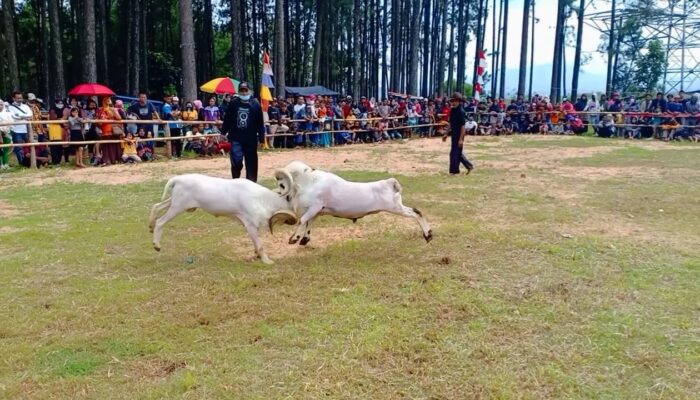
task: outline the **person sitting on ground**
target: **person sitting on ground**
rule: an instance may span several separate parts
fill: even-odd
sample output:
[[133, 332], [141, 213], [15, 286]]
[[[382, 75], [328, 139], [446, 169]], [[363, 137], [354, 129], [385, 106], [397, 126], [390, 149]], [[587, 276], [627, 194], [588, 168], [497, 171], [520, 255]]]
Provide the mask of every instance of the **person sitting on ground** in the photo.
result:
[[152, 137], [152, 133], [147, 131], [142, 126], [138, 131], [138, 137], [141, 141], [138, 142], [137, 147], [137, 153], [142, 161], [152, 161], [155, 159], [154, 150], [154, 142], [145, 140], [143, 139], [148, 139]]
[[[50, 159], [50, 154], [49, 149], [47, 145], [38, 145], [34, 146], [35, 150], [36, 164], [37, 168], [44, 167], [48, 167]], [[24, 155], [21, 165], [28, 168], [31, 167], [31, 146], [27, 146], [20, 148]], [[42, 134], [38, 135], [33, 133], [36, 137], [38, 142], [45, 143], [47, 140], [46, 136]]]
[[346, 122], [343, 126], [344, 130], [339, 131], [335, 132], [334, 138], [336, 145], [351, 145], [353, 142], [353, 137], [351, 133], [351, 124]]
[[136, 146], [136, 141], [132, 133], [128, 132], [126, 136], [122, 141], [121, 145], [122, 149], [122, 154], [121, 158], [124, 163], [138, 163], [142, 161], [138, 154]]
[[662, 132], [662, 136], [665, 141], [668, 141], [677, 139], [676, 135], [678, 134], [681, 129], [679, 127], [679, 123], [675, 117], [671, 117], [669, 121], [661, 126]]
[[609, 113], [604, 115], [604, 116], [599, 123], [597, 132], [599, 137], [609, 138], [615, 136], [615, 126], [614, 119], [612, 114]]
[[467, 114], [467, 120], [464, 126], [465, 126], [465, 134], [474, 136], [477, 135], [478, 129], [479, 129], [478, 124], [474, 119], [474, 118], [473, 114]]
[[641, 137], [641, 132], [640, 121], [637, 116], [631, 116], [628, 120], [626, 126], [624, 127], [625, 131], [625, 137], [631, 139], [635, 139]]

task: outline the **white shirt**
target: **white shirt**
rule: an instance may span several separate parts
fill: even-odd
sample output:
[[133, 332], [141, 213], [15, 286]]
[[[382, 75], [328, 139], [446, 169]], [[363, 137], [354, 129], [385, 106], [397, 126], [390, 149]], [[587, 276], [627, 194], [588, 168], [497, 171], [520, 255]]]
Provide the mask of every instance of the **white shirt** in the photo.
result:
[[[5, 104], [5, 108], [1, 111], [0, 112], [0, 122], [10, 122], [14, 121], [14, 120], [11, 113], [10, 112], [7, 108], [10, 104]], [[7, 125], [0, 125], [0, 132], [5, 133], [9, 133], [12, 127], [13, 126]]]
[[[9, 110], [13, 120], [18, 121], [31, 121], [33, 117], [33, 113], [29, 106], [25, 104], [18, 105], [13, 104], [11, 105], [6, 105], [6, 109]], [[27, 133], [27, 124], [20, 124], [12, 126], [12, 130], [16, 133]]]
[[477, 128], [478, 124], [474, 121], [467, 121], [465, 124], [465, 128], [467, 132], [471, 132], [473, 130]]

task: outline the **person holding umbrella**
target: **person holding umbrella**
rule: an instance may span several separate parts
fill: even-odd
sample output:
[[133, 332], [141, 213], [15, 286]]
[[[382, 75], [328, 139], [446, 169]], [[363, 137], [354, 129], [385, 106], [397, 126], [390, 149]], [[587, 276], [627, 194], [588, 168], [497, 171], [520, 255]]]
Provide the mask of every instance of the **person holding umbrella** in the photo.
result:
[[246, 178], [256, 183], [258, 170], [258, 157], [257, 152], [258, 144], [263, 143], [265, 136], [265, 131], [262, 108], [259, 102], [252, 98], [252, 94], [247, 82], [240, 82], [238, 90], [238, 96], [231, 102], [224, 119], [221, 134], [226, 135], [231, 145], [230, 157], [232, 178], [239, 179], [245, 160]]

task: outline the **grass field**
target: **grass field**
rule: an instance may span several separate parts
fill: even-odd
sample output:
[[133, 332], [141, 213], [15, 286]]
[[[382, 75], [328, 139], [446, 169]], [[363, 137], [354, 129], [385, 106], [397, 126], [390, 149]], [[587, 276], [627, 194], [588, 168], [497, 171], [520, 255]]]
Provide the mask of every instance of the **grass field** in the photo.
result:
[[700, 391], [700, 147], [586, 138], [472, 138], [466, 147], [478, 167], [470, 176], [449, 177], [446, 173], [447, 148], [438, 140], [416, 140], [405, 144], [347, 147], [323, 151], [274, 152], [262, 156], [264, 184], [272, 186], [270, 169], [296, 157], [356, 181], [395, 176], [404, 184], [404, 203], [421, 209], [434, 227], [435, 240], [426, 245], [415, 222], [388, 215], [372, 215], [355, 223], [326, 217], [318, 222], [309, 248], [286, 245], [289, 227], [263, 237], [274, 266], [248, 261], [254, 253], [241, 225], [199, 212], [180, 216], [165, 228], [162, 253], [153, 252], [146, 216], [168, 177], [188, 170], [226, 176], [227, 160], [194, 160], [83, 170], [25, 171], [1, 175], [0, 200], [0, 398], [120, 398], [257, 399], [310, 398], [382, 399], [404, 398], [441, 399], [498, 398], [693, 399]]

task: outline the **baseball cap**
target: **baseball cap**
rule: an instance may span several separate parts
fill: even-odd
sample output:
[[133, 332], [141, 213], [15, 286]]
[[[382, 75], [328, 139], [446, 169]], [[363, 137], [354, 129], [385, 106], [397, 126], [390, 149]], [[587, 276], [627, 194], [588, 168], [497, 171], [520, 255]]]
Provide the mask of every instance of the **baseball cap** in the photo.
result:
[[179, 101], [179, 98], [177, 96], [173, 96], [172, 99], [172, 101]]
[[240, 82], [238, 89], [239, 91], [246, 90], [250, 91], [250, 88], [247, 82]]
[[36, 95], [33, 93], [28, 93], [27, 98], [28, 101], [33, 101], [37, 100]]

